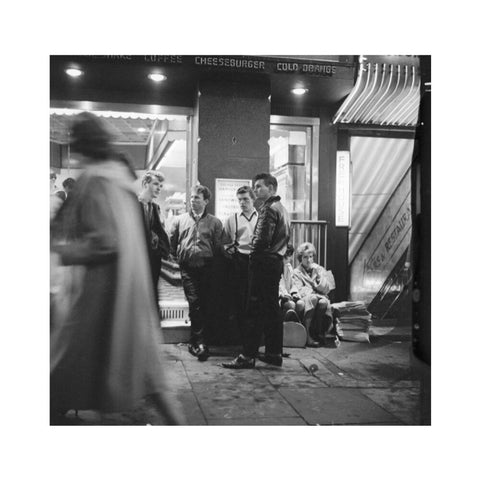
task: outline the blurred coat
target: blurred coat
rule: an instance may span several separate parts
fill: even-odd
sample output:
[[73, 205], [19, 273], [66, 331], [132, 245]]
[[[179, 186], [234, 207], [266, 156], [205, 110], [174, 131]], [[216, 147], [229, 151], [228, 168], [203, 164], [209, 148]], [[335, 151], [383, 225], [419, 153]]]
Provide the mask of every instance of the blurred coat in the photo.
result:
[[132, 180], [125, 166], [115, 161], [106, 161], [88, 166], [77, 182], [75, 192], [68, 198], [53, 230], [52, 250], [57, 252], [63, 265], [62, 280], [52, 306], [53, 323], [51, 339], [51, 405], [58, 409], [94, 409], [104, 411], [119, 411], [133, 408], [143, 396], [163, 389], [163, 380], [157, 342], [161, 340], [158, 315], [154, 303], [149, 265], [147, 258], [145, 234], [138, 200], [132, 188]]

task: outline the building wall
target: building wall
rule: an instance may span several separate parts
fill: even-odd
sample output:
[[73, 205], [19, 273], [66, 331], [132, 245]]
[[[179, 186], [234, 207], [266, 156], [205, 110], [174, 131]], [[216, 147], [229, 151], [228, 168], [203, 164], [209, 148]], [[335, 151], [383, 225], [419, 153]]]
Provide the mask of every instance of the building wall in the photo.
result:
[[213, 190], [210, 211], [214, 213], [215, 197], [215, 178], [251, 179], [255, 174], [269, 169], [270, 106], [269, 98], [269, 84], [254, 79], [248, 83], [230, 82], [210, 80], [201, 82], [199, 86], [198, 113], [198, 181]]

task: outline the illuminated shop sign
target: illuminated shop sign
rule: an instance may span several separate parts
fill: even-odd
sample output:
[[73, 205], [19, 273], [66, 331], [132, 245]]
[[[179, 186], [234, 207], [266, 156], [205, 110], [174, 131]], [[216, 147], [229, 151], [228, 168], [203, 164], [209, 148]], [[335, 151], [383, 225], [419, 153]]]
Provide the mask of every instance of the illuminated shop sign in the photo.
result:
[[301, 73], [314, 74], [325, 75], [330, 76], [336, 73], [336, 66], [332, 65], [318, 64], [305, 63], [295, 62], [276, 62], [275, 73]]
[[336, 200], [335, 204], [336, 218], [336, 227], [350, 227], [351, 185], [351, 176], [350, 151], [337, 151], [336, 172]]
[[295, 61], [284, 59], [280, 59], [261, 57], [235, 56], [201, 56], [161, 55], [147, 55], [143, 56], [121, 55], [91, 55], [90, 58], [133, 63], [137, 62], [160, 65], [179, 65], [228, 70], [270, 73], [286, 73], [303, 74], [321, 76], [332, 76], [336, 74], [338, 66], [332, 63], [315, 61]]
[[205, 66], [209, 66], [228, 67], [236, 69], [261, 70], [265, 70], [265, 63], [264, 61], [241, 58], [229, 57], [215, 57], [209, 56], [205, 57], [201, 56], [195, 56], [194, 59], [195, 65]]

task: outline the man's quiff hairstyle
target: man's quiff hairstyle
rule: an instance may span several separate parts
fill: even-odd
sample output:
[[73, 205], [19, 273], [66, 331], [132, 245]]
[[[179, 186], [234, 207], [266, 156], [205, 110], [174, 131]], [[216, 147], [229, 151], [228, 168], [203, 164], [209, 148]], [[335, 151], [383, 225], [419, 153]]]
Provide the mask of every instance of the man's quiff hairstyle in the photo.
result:
[[142, 186], [144, 187], [150, 183], [155, 177], [159, 182], [163, 182], [165, 179], [164, 175], [159, 171], [158, 171], [151, 170], [146, 172], [142, 178]]
[[268, 187], [269, 185], [273, 186], [275, 193], [279, 185], [278, 184], [277, 179], [272, 175], [269, 173], [259, 173], [261, 174], [257, 174], [254, 178], [253, 181], [254, 185], [257, 180], [263, 180], [265, 185]]
[[255, 195], [252, 188], [250, 186], [246, 185], [243, 186], [242, 186], [236, 191], [236, 195], [238, 195], [248, 193], [252, 200], [255, 200]]
[[203, 195], [203, 199], [206, 200], [210, 200], [211, 196], [211, 192], [209, 188], [205, 186], [201, 185], [198, 185], [192, 188], [192, 193], [201, 194]]

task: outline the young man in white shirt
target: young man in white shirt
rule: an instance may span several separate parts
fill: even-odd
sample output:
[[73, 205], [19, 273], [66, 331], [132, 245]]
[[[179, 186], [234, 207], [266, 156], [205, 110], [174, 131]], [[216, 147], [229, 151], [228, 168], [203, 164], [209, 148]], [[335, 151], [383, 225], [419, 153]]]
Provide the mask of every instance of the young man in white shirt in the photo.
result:
[[249, 256], [251, 252], [251, 243], [258, 217], [258, 213], [254, 206], [255, 194], [250, 186], [242, 186], [237, 190], [236, 195], [239, 203], [240, 213], [236, 213], [227, 218], [224, 228], [224, 238], [227, 243], [225, 247], [226, 252], [231, 256], [231, 284], [233, 305], [235, 315], [243, 342], [246, 318], [246, 313], [248, 282]]

